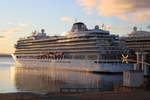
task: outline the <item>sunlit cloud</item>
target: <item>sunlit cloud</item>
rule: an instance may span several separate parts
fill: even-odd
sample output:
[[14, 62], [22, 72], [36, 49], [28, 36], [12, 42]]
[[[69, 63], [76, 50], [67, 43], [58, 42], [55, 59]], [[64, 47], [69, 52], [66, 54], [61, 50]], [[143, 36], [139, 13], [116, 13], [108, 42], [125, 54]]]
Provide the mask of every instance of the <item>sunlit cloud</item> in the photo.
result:
[[70, 17], [64, 17], [59, 19], [62, 21], [71, 21], [76, 20], [74, 18]]
[[18, 26], [23, 27], [29, 26], [29, 24], [25, 24], [21, 23], [19, 24], [18, 25]]
[[117, 17], [125, 21], [130, 21], [132, 19], [128, 19], [130, 18], [124, 15], [117, 15]]
[[5, 38], [5, 36], [0, 36], [0, 40], [2, 38]]
[[121, 26], [116, 26], [108, 25], [104, 27], [108, 30], [113, 30], [117, 31], [130, 29], [131, 27], [131, 25]]
[[20, 28], [15, 28], [13, 29], [6, 29], [0, 30], [0, 33], [15, 33], [22, 32], [24, 30]]
[[135, 22], [140, 22], [150, 20], [150, 11], [149, 13], [145, 12], [141, 13], [137, 13], [134, 15], [137, 17], [132, 20]]
[[20, 27], [26, 27], [30, 25], [26, 23], [20, 23], [8, 22], [8, 26], [9, 25]]
[[11, 39], [13, 37], [9, 35], [4, 35], [6, 36], [0, 36], [0, 39], [7, 40]]
[[91, 14], [92, 10], [94, 9], [98, 2], [98, 0], [77, 0], [78, 4], [82, 5], [83, 7], [84, 5], [84, 9], [87, 14]]
[[140, 22], [150, 20], [150, 8], [149, 3], [150, 5], [150, 0], [77, 0], [78, 4], [79, 4], [85, 7], [84, 8], [84, 9], [88, 9], [89, 10], [85, 10], [88, 12], [94, 10], [92, 9], [96, 10], [99, 15], [109, 16], [110, 15], [117, 16], [119, 18], [124, 20], [125, 21], [135, 21]]

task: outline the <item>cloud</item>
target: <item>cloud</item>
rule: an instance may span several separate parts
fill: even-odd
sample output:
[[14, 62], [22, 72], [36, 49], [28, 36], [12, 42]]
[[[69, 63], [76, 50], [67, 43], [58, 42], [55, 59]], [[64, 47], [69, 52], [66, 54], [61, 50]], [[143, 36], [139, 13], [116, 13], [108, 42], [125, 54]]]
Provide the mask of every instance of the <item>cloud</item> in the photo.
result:
[[5, 36], [0, 36], [0, 38], [5, 38]]
[[92, 10], [93, 8], [94, 10], [94, 8], [97, 4], [98, 0], [77, 0], [78, 4], [79, 4], [85, 7], [84, 10], [85, 10], [87, 14], [91, 14]]
[[70, 21], [74, 20], [74, 18], [68, 17], [64, 17], [59, 19], [62, 21]]
[[140, 22], [150, 20], [150, 11], [149, 13], [145, 12], [146, 13], [143, 12], [142, 14], [140, 13], [135, 14], [136, 18], [132, 20], [135, 22]]
[[29, 24], [25, 24], [21, 23], [19, 24], [18, 25], [18, 26], [23, 27], [29, 26]]
[[12, 38], [12, 36], [8, 35], [2, 36], [1, 34], [0, 39], [1, 40], [8, 40]]
[[21, 27], [25, 27], [30, 25], [25, 23], [20, 23], [8, 22], [8, 25], [11, 25]]
[[0, 33], [15, 33], [22, 32], [24, 30], [20, 28], [13, 28], [15, 29], [10, 29], [0, 30]]
[[85, 11], [88, 11], [86, 12], [93, 11], [90, 9], [92, 9], [96, 10], [99, 15], [103, 15], [108, 16], [110, 15], [117, 16], [117, 17], [122, 19], [126, 21], [138, 21], [138, 22], [150, 20], [150, 8], [149, 3], [150, 5], [150, 0], [77, 0], [78, 4], [82, 5], [83, 7], [84, 5], [84, 9], [89, 9]]
[[130, 21], [130, 20], [127, 16], [121, 15], [117, 15], [117, 17], [125, 21]]
[[108, 25], [104, 27], [108, 30], [126, 30], [131, 28], [131, 25], [123, 26], [116, 26]]

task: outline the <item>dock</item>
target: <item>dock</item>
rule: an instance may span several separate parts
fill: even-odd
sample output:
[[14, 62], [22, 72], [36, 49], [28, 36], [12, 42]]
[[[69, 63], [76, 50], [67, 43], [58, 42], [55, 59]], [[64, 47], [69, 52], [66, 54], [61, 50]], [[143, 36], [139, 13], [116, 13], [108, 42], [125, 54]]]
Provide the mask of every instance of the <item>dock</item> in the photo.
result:
[[30, 93], [1, 93], [0, 96], [0, 100], [150, 100], [150, 92], [146, 91], [142, 91], [144, 92], [92, 92], [76, 93], [59, 93], [47, 94], [43, 95]]
[[92, 92], [95, 91], [93, 92], [100, 91], [101, 91], [101, 88], [60, 88], [60, 93], [65, 93], [66, 91], [66, 93], [79, 92], [90, 92], [88, 91]]

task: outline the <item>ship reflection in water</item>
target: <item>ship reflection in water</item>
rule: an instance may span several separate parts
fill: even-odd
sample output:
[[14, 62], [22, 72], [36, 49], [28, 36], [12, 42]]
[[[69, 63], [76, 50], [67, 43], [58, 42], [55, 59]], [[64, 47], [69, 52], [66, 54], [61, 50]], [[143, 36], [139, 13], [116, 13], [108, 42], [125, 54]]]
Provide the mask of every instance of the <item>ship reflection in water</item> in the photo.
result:
[[61, 70], [57, 70], [46, 68], [31, 68], [17, 67], [13, 67], [12, 69], [14, 74], [15, 84], [18, 91], [26, 91], [36, 93], [47, 93], [60, 92], [60, 89], [63, 88], [99, 88], [103, 91], [112, 91], [114, 86], [114, 85], [121, 84], [122, 82], [122, 76], [120, 75], [104, 75], [89, 73], [81, 72], [77, 72]]

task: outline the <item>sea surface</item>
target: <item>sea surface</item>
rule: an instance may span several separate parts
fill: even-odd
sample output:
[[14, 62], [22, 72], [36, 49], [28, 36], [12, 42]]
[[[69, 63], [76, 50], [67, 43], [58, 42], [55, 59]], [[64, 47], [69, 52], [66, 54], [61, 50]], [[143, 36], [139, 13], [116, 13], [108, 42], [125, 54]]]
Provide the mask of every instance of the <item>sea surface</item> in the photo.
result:
[[19, 92], [30, 92], [43, 94], [48, 93], [60, 92], [60, 90], [67, 88], [86, 88], [90, 90], [91, 89], [99, 89], [102, 91], [113, 91], [115, 86], [121, 84], [122, 84], [122, 75], [111, 75], [97, 74], [85, 72], [79, 72], [60, 70], [56, 70], [48, 68], [27, 68], [17, 65], [14, 60], [10, 57], [0, 57], [0, 93]]

